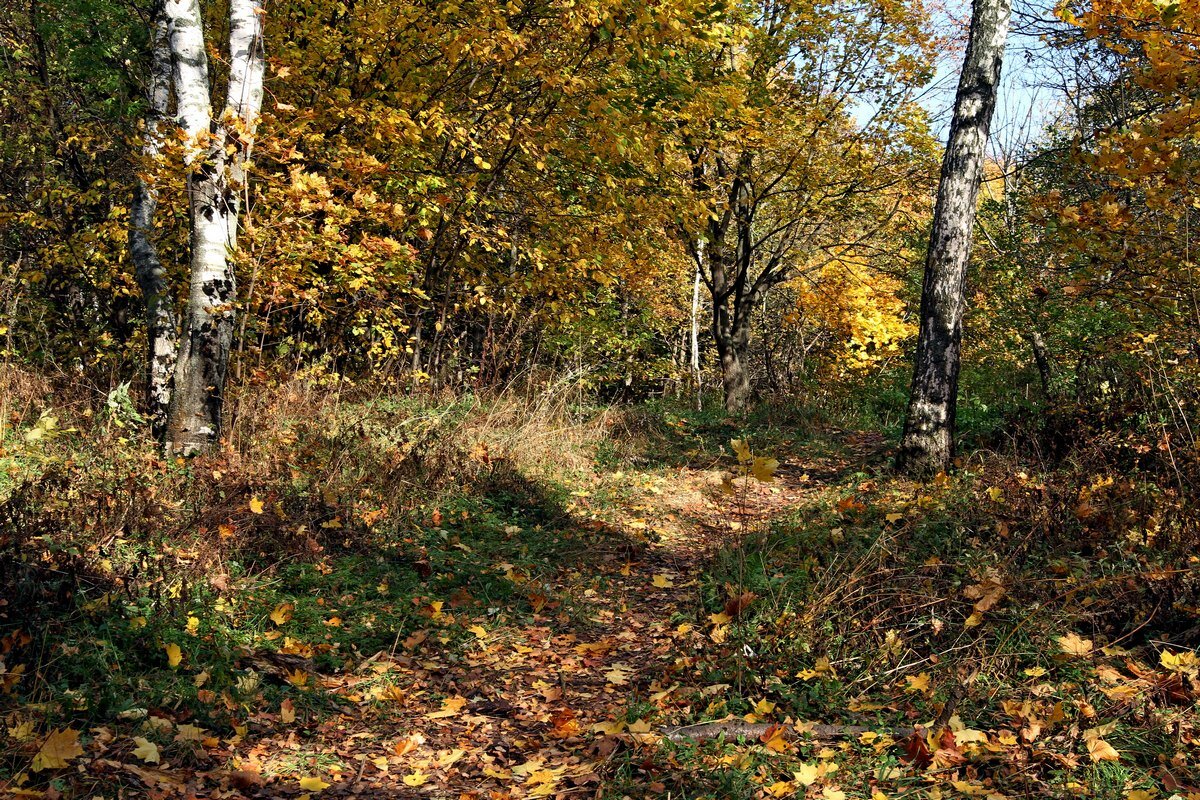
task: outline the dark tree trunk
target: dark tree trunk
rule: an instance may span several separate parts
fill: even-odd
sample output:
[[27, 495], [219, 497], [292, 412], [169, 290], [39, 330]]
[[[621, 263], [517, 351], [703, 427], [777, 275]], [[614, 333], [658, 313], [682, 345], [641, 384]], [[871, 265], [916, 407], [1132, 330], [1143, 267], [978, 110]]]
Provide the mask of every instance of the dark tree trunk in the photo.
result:
[[1011, 12], [1011, 0], [975, 0], [968, 45], [958, 88], [950, 133], [943, 164], [923, 282], [919, 332], [912, 388], [904, 432], [897, 457], [897, 468], [911, 474], [931, 474], [949, 467], [953, 450], [965, 287], [977, 200]]

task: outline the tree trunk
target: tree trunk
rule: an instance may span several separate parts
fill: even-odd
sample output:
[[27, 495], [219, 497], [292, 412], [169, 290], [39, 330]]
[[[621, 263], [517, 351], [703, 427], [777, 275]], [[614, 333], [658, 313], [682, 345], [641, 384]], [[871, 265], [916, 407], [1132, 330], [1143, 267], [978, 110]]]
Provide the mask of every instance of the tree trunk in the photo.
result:
[[698, 259], [701, 263], [697, 267], [694, 277], [691, 307], [690, 352], [690, 365], [696, 399], [697, 411], [702, 409], [702, 379], [700, 349], [700, 295], [702, 283], [703, 239], [697, 243]]
[[931, 474], [949, 467], [952, 458], [966, 277], [978, 194], [1011, 11], [1011, 0], [975, 0], [968, 45], [958, 88], [949, 138], [943, 164], [923, 282], [919, 332], [908, 414], [897, 458], [898, 468], [911, 474]]
[[198, 0], [168, 0], [167, 6], [173, 13], [172, 44], [176, 65], [176, 88], [181, 124], [203, 157], [200, 164], [189, 172], [188, 186], [191, 205], [191, 266], [189, 304], [176, 372], [168, 432], [167, 454], [188, 455], [208, 450], [219, 438], [226, 375], [233, 335], [236, 282], [230, 256], [236, 249], [236, 235], [247, 161], [261, 104], [264, 66], [261, 21], [262, 9], [260, 0], [232, 0], [230, 10], [230, 75], [225, 110], [212, 136], [203, 135], [212, 127], [206, 61]]
[[1051, 364], [1047, 348], [1044, 339], [1039, 331], [1033, 329], [1027, 335], [1038, 371], [1044, 399], [1050, 399], [1052, 374]]
[[[177, 355], [178, 322], [172, 294], [167, 286], [165, 272], [158, 255], [153, 231], [158, 192], [152, 175], [141, 174], [137, 180], [131, 209], [129, 247], [135, 275], [146, 305], [147, 367], [147, 402], [153, 435], [160, 440], [165, 434], [171, 395], [171, 386]], [[148, 107], [145, 119], [142, 152], [144, 169], [152, 169], [160, 153], [163, 133], [161, 127], [167, 115], [171, 89], [172, 67], [169, 22], [161, 3], [154, 11], [151, 63], [148, 85]]]
[[714, 321], [713, 332], [720, 362], [726, 410], [731, 413], [738, 413], [744, 410], [750, 398], [752, 387], [745, 363], [749, 342], [749, 320], [743, 315], [732, 314], [721, 304], [714, 309]]

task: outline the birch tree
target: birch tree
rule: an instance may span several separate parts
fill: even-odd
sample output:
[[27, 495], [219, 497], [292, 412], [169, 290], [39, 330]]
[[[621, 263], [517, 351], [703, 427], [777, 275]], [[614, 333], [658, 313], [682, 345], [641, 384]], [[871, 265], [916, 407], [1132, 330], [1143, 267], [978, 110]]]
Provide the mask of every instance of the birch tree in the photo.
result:
[[142, 150], [144, 174], [138, 176], [131, 210], [129, 249], [136, 279], [142, 292], [146, 308], [147, 362], [147, 399], [153, 433], [157, 439], [165, 434], [172, 382], [177, 354], [178, 321], [172, 294], [169, 289], [154, 237], [154, 220], [158, 198], [153, 167], [160, 155], [171, 94], [172, 64], [169, 21], [162, 2], [156, 4], [152, 20], [151, 59], [147, 90], [147, 111], [144, 122]]
[[[153, 213], [152, 189], [140, 186], [131, 235], [138, 247], [139, 276], [151, 318], [151, 406], [169, 396], [165, 443], [167, 454], [189, 455], [208, 449], [219, 437], [224, 388], [233, 334], [236, 283], [231, 256], [235, 251], [246, 167], [262, 102], [264, 67], [261, 0], [230, 0], [229, 79], [223, 113], [214, 121], [211, 104], [209, 73], [202, 18], [198, 0], [165, 0], [162, 10], [171, 57], [177, 123], [185, 137], [191, 249], [188, 303], [170, 389], [162, 373], [170, 366], [168, 358], [156, 358], [169, 340], [166, 330], [174, 330], [173, 319], [159, 310], [171, 304], [163, 285], [161, 266], [146, 246]], [[160, 68], [156, 26], [154, 72]], [[155, 146], [158, 126], [152, 136], [148, 132], [146, 148]], [[156, 112], [155, 101], [151, 102], [151, 116]]]
[[1011, 13], [1011, 0], [974, 0], [969, 39], [957, 92], [950, 132], [943, 162], [923, 281], [920, 321], [913, 379], [905, 427], [897, 458], [897, 468], [913, 474], [929, 474], [947, 468], [952, 460], [966, 279], [979, 189]]

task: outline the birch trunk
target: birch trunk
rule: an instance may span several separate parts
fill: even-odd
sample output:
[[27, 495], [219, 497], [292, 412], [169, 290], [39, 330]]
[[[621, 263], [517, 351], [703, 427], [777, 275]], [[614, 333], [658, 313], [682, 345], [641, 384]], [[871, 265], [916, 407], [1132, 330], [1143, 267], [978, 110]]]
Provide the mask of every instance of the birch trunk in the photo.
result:
[[262, 7], [260, 0], [232, 0], [230, 10], [230, 76], [224, 112], [213, 130], [201, 20], [197, 0], [167, 0], [173, 14], [172, 47], [176, 63], [175, 78], [181, 125], [193, 141], [192, 166], [188, 181], [191, 226], [191, 265], [189, 301], [177, 367], [168, 430], [167, 454], [188, 455], [207, 450], [219, 439], [224, 390], [233, 336], [236, 281], [230, 257], [235, 250], [241, 199], [245, 186], [245, 170], [261, 105], [264, 64], [261, 21]]
[[702, 408], [702, 380], [700, 350], [700, 321], [699, 316], [705, 241], [699, 240], [696, 245], [697, 253], [697, 267], [694, 277], [691, 310], [690, 353], [690, 364], [696, 396], [697, 411]]
[[[153, 435], [160, 440], [165, 433], [171, 394], [171, 385], [177, 354], [178, 322], [172, 294], [167, 285], [165, 272], [158, 254], [153, 232], [158, 193], [153, 174], [144, 172], [138, 175], [131, 208], [129, 247], [134, 273], [146, 304], [147, 366], [147, 402]], [[142, 151], [143, 169], [152, 169], [160, 154], [163, 138], [162, 126], [168, 112], [171, 90], [172, 66], [169, 21], [164, 9], [160, 4], [155, 10], [153, 21], [151, 63], [148, 85], [148, 107], [145, 119]]]
[[1011, 12], [1011, 0], [974, 0], [969, 40], [956, 97], [954, 112], [941, 175], [923, 283], [919, 333], [911, 393], [904, 433], [897, 457], [897, 467], [911, 474], [930, 474], [948, 468], [952, 459], [966, 279], [978, 193]]

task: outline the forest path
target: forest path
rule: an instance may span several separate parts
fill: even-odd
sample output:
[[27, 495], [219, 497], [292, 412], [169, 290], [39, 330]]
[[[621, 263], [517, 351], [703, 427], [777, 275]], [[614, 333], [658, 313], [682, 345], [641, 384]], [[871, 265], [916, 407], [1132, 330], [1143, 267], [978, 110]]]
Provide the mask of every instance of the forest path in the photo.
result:
[[[224, 769], [201, 774], [236, 796], [391, 797], [514, 797], [597, 796], [611, 778], [610, 758], [631, 746], [654, 740], [661, 725], [704, 716], [714, 690], [706, 684], [699, 662], [725, 635], [721, 612], [737, 615], [738, 595], [712, 581], [706, 572], [716, 552], [808, 501], [835, 478], [858, 469], [882, 448], [882, 439], [867, 435], [839, 435], [840, 449], [832, 454], [770, 453], [782, 462], [773, 483], [739, 478], [733, 496], [722, 490], [722, 471], [733, 459], [706, 466], [599, 476], [603, 483], [625, 485], [620, 502], [599, 502], [587, 488], [574, 492], [567, 511], [589, 541], [577, 560], [567, 560], [533, 576], [510, 570], [508, 578], [521, 587], [534, 614], [514, 614], [452, 597], [431, 607], [429, 630], [365, 660], [354, 672], [323, 679], [324, 688], [336, 698], [336, 712], [304, 726], [302, 718], [284, 726], [266, 713], [267, 731], [242, 745]], [[455, 640], [449, 630], [471, 633]]]

